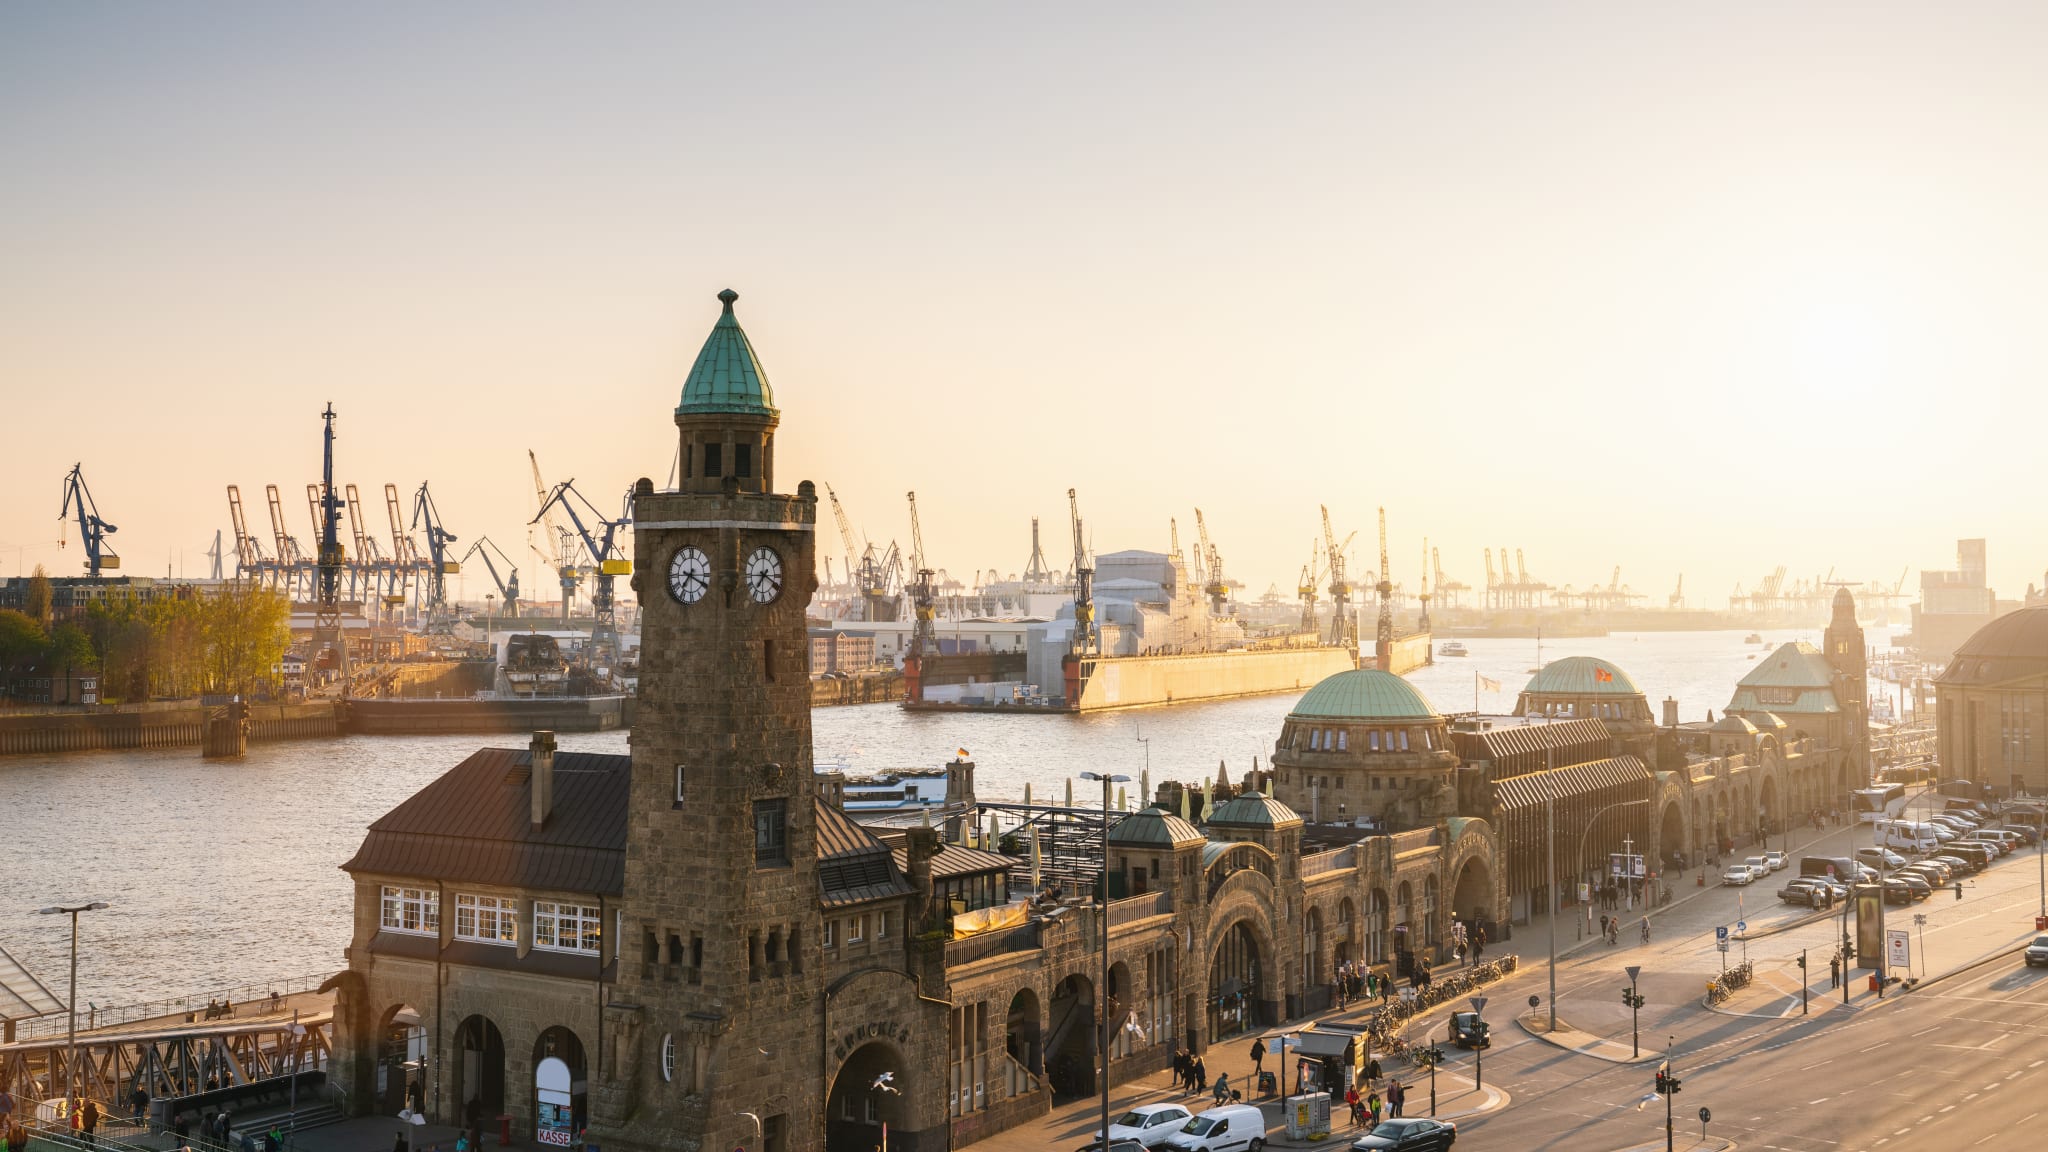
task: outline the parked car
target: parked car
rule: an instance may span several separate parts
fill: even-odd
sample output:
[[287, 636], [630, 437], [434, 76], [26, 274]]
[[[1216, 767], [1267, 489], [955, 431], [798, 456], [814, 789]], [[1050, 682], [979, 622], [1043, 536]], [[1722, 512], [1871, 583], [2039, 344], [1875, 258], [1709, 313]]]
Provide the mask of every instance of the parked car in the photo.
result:
[[[1146, 1152], [1145, 1146], [1141, 1145], [1138, 1141], [1130, 1139], [1119, 1139], [1111, 1142], [1105, 1152]], [[1103, 1147], [1099, 1141], [1081, 1147], [1077, 1152], [1104, 1152]]]
[[1900, 874], [1917, 873], [1926, 877], [1936, 886], [1946, 885], [1951, 880], [1953, 869], [1937, 860], [1930, 858], [1909, 864], [1905, 869], [1900, 870]]
[[1756, 877], [1750, 868], [1746, 863], [1737, 863], [1729, 866], [1724, 872], [1722, 878], [1724, 885], [1743, 886], [1751, 884]]
[[2010, 823], [2002, 826], [2001, 830], [2010, 832], [2020, 837], [2023, 843], [2030, 845], [2038, 843], [2040, 839], [2040, 831], [2026, 823]]
[[2025, 950], [2024, 957], [2026, 965], [2030, 968], [2038, 965], [2043, 966], [2048, 966], [2048, 935], [2038, 935]]
[[1959, 832], [1974, 830], [1979, 826], [1979, 822], [1967, 816], [1957, 813], [1938, 813], [1927, 818], [1930, 822], [1946, 825]]
[[1887, 870], [1894, 870], [1904, 867], [1908, 862], [1905, 857], [1884, 848], [1868, 847], [1856, 850], [1856, 860], [1871, 867]]
[[[1131, 1139], [1147, 1149], [1163, 1145], [1169, 1136], [1184, 1126], [1191, 1116], [1189, 1110], [1177, 1104], [1159, 1103], [1133, 1107], [1109, 1125], [1108, 1131], [1112, 1144]], [[1102, 1136], [1098, 1130], [1097, 1141]]]
[[1441, 1152], [1450, 1148], [1456, 1139], [1456, 1127], [1452, 1121], [1417, 1117], [1385, 1120], [1350, 1146], [1356, 1152]]
[[1771, 850], [1765, 853], [1765, 857], [1771, 871], [1776, 872], [1785, 869], [1790, 863], [1789, 858], [1783, 851]]
[[1178, 1131], [1171, 1133], [1161, 1146], [1186, 1152], [1257, 1152], [1264, 1147], [1266, 1130], [1264, 1114], [1258, 1107], [1247, 1105], [1226, 1105], [1206, 1110], [1192, 1117]]
[[1772, 869], [1766, 856], [1761, 854], [1747, 856], [1743, 862], [1749, 867], [1754, 875], [1760, 879], [1768, 876]]
[[1893, 874], [1888, 878], [1908, 886], [1914, 899], [1925, 899], [1931, 896], [1934, 885], [1929, 879], [1914, 871], [1901, 871]]
[[1943, 852], [1932, 859], [1950, 868], [1953, 875], [1972, 874], [1981, 870], [1981, 866], [1977, 861], [1951, 852], [1948, 848], [1944, 848]]
[[1902, 905], [1911, 903], [1915, 899], [1913, 889], [1903, 880], [1887, 877], [1882, 884], [1882, 896], [1885, 903]]

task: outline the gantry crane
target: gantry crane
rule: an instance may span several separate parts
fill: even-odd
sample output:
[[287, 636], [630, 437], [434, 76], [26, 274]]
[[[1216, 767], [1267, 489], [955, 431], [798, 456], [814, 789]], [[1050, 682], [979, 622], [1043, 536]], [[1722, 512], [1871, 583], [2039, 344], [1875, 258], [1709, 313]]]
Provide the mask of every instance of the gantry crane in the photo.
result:
[[1430, 562], [1434, 575], [1433, 582], [1440, 605], [1450, 608], [1461, 608], [1464, 604], [1463, 595], [1470, 587], [1462, 582], [1448, 579], [1441, 565], [1439, 550], [1433, 546], [1430, 551]]
[[[572, 603], [584, 572], [575, 562], [575, 535], [552, 515], [549, 487], [544, 480], [534, 452], [529, 448], [529, 458], [536, 490], [537, 514], [529, 523], [528, 544], [557, 574], [561, 591], [561, 618], [565, 625], [570, 618]], [[548, 544], [555, 551], [551, 554], [534, 543], [532, 529], [533, 524], [543, 524]]]
[[280, 587], [288, 588], [288, 594], [297, 597], [310, 595], [312, 591], [312, 580], [306, 556], [295, 537], [286, 531], [280, 492], [276, 484], [266, 484], [266, 495], [269, 514], [271, 520], [279, 570]]
[[248, 532], [243, 505], [237, 485], [227, 485], [227, 492], [231, 516], [231, 527], [236, 537], [237, 579], [250, 579], [260, 582], [273, 567], [263, 553], [259, 540]]
[[1074, 562], [1074, 597], [1075, 627], [1071, 650], [1077, 655], [1100, 654], [1101, 649], [1099, 629], [1095, 621], [1092, 588], [1093, 567], [1087, 555], [1084, 543], [1083, 522], [1078, 509], [1076, 490], [1071, 487], [1068, 492], [1072, 530]]
[[458, 538], [445, 529], [426, 482], [423, 482], [415, 495], [411, 528], [424, 528], [428, 554], [427, 581], [425, 600], [430, 619], [443, 619], [447, 609], [445, 576], [460, 573], [460, 563], [452, 557], [449, 546]]
[[1667, 599], [1667, 609], [1672, 610], [1682, 610], [1685, 606], [1683, 591], [1684, 574], [1680, 572], [1674, 592]]
[[908, 496], [912, 542], [910, 565], [913, 581], [907, 590], [911, 598], [914, 616], [909, 655], [920, 661], [936, 648], [935, 625], [936, 620], [934, 570], [930, 567], [925, 553], [914, 491], [909, 491]]
[[1198, 531], [1198, 556], [1203, 559], [1206, 576], [1201, 589], [1209, 598], [1211, 615], [1219, 616], [1224, 614], [1229, 590], [1224, 578], [1220, 553], [1212, 542], [1206, 527], [1205, 517], [1200, 509], [1195, 508]]
[[1321, 506], [1321, 511], [1330, 581], [1329, 589], [1333, 602], [1333, 617], [1329, 638], [1331, 644], [1345, 647], [1355, 658], [1358, 646], [1358, 636], [1355, 618], [1351, 615], [1350, 598], [1353, 588], [1346, 578], [1346, 564], [1343, 551], [1357, 535], [1355, 530], [1341, 542], [1337, 541], [1326, 506]]
[[[480, 558], [502, 597], [508, 617], [518, 618], [519, 590], [519, 574], [516, 564], [487, 536], [479, 536], [462, 558], [465, 563], [472, 555]], [[491, 559], [493, 551], [507, 566], [509, 576], [501, 577]]]
[[1035, 516], [1031, 519], [1032, 550], [1030, 560], [1024, 570], [1021, 581], [1027, 588], [1035, 585], [1042, 587], [1056, 582], [1044, 558], [1040, 542], [1039, 518]]
[[[63, 520], [74, 515], [86, 555], [87, 574], [97, 578], [104, 571], [120, 568], [120, 558], [106, 545], [105, 537], [117, 531], [116, 527], [101, 518], [83, 476], [82, 462], [76, 464], [64, 479], [63, 500], [58, 519]], [[63, 546], [65, 540], [60, 536], [58, 545]]]
[[[559, 483], [543, 502], [533, 521], [539, 522], [558, 504], [573, 522], [575, 537], [580, 539], [589, 556], [596, 574], [592, 600], [594, 612], [592, 648], [616, 654], [618, 649], [614, 596], [614, 578], [632, 573], [631, 561], [625, 558], [615, 544], [618, 530], [632, 523], [630, 490], [620, 518], [608, 519], [574, 487], [572, 478]], [[571, 495], [589, 511], [601, 534], [594, 536], [570, 500]]]
[[1297, 591], [1303, 605], [1301, 632], [1313, 636], [1320, 631], [1316, 608], [1318, 596], [1318, 583], [1323, 575], [1322, 571], [1319, 542], [1311, 538], [1311, 559], [1302, 570]]

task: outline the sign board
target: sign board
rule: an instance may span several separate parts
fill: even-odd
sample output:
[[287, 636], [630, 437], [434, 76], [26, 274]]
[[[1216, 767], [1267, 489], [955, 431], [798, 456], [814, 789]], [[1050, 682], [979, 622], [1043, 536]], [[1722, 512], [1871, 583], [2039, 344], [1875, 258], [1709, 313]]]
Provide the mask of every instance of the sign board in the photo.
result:
[[1737, 933], [1746, 934], [1747, 927], [1746, 920], [1738, 920], [1735, 929]]
[[1577, 900], [1581, 905], [1590, 903], [1592, 898], [1592, 887], [1590, 882], [1580, 882], [1577, 886]]
[[1886, 934], [1886, 958], [1888, 967], [1910, 968], [1910, 931], [1905, 929], [1887, 929]]
[[1727, 939], [1724, 937], [1717, 940], [1717, 950], [1722, 953], [1726, 953], [1730, 951], [1730, 945]]
[[1610, 853], [1610, 876], [1619, 878], [1644, 879], [1647, 875], [1645, 861], [1643, 854]]

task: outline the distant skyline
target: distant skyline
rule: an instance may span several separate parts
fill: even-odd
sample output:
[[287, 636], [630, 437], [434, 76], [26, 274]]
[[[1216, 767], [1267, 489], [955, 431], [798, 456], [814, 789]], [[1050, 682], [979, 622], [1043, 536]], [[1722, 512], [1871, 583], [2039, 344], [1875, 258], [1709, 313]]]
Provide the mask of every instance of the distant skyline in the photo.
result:
[[668, 482], [679, 388], [729, 286], [782, 407], [778, 481], [830, 483], [869, 538], [909, 542], [904, 492], [915, 488], [930, 560], [950, 572], [1023, 570], [1036, 514], [1053, 567], [1070, 563], [1065, 492], [1076, 487], [1095, 549], [1166, 548], [1170, 516], [1189, 547], [1199, 506], [1234, 578], [1290, 596], [1326, 503], [1363, 569], [1377, 566], [1374, 509], [1386, 507], [1394, 577], [1413, 590], [1426, 535], [1452, 578], [1482, 586], [1481, 548], [1522, 548], [1533, 576], [1582, 588], [1612, 575], [1661, 606], [1681, 573], [1693, 607], [1716, 607], [1769, 572], [1883, 581], [1953, 564], [1956, 538], [1988, 537], [1993, 586], [2016, 599], [2048, 564], [2032, 507], [2048, 373], [2047, 69], [2048, 10], [2035, 5], [1739, 4], [1692, 9], [1617, 4], [1011, 7], [200, 3], [7, 5], [0, 15], [0, 369], [9, 437], [0, 467], [0, 574], [81, 571], [74, 528], [57, 522], [61, 477], [81, 461], [128, 575], [199, 574], [235, 483], [266, 543], [263, 485], [276, 482], [302, 543], [325, 403], [338, 409], [340, 481], [357, 483], [381, 531], [383, 485], [430, 486], [462, 553], [482, 534], [522, 561], [530, 595], [553, 591], [525, 540], [535, 502], [527, 454], [609, 510], [637, 476]]

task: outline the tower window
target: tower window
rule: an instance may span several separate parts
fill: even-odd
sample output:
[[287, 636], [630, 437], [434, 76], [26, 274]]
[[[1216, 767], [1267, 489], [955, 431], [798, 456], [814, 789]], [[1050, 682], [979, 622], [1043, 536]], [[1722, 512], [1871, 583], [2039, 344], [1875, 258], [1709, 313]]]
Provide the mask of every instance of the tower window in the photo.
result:
[[685, 796], [685, 765], [677, 764], [675, 768], [673, 804], [677, 807], [682, 806]]
[[788, 864], [786, 836], [786, 801], [782, 799], [756, 801], [753, 810], [756, 843], [755, 848], [757, 866], [783, 866]]
[[763, 644], [764, 670], [764, 679], [772, 684], [775, 680], [774, 643], [772, 639], [764, 639]]
[[722, 443], [705, 443], [704, 448], [704, 477], [709, 478], [718, 478], [722, 476]]
[[734, 453], [735, 475], [740, 478], [750, 478], [752, 473], [752, 443], [736, 443]]

